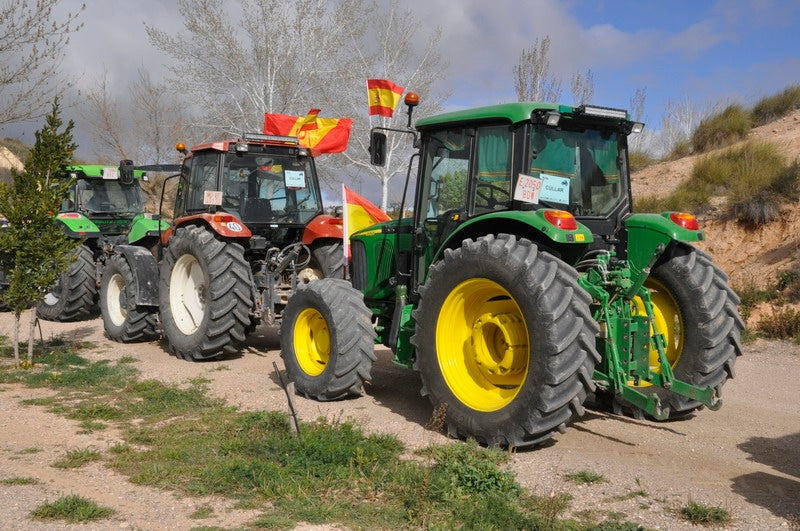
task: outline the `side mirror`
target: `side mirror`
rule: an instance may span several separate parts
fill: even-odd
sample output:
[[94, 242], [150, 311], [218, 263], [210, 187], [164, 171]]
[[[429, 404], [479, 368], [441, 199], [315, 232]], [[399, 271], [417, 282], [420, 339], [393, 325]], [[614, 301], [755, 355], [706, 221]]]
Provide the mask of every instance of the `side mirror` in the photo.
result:
[[386, 161], [386, 151], [387, 137], [384, 133], [373, 131], [370, 137], [370, 144], [369, 148], [371, 164], [377, 166], [384, 166]]

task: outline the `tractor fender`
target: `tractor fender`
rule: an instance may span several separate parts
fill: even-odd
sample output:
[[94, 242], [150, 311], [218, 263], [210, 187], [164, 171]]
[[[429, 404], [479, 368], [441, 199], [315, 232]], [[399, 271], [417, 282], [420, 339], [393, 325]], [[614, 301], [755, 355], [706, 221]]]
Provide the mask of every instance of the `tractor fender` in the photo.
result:
[[147, 237], [158, 237], [159, 233], [163, 233], [169, 227], [168, 223], [153, 215], [154, 214], [137, 214], [132, 221], [130, 227], [128, 234], [128, 243], [133, 244]]
[[76, 238], [86, 238], [100, 235], [101, 232], [95, 223], [85, 216], [76, 212], [64, 212], [56, 215], [56, 220], [61, 223], [65, 232], [69, 237]]
[[135, 300], [136, 304], [142, 306], [158, 306], [159, 302], [158, 294], [159, 284], [159, 274], [158, 265], [156, 259], [150, 251], [143, 247], [132, 245], [118, 245], [114, 247], [114, 252], [123, 255], [130, 267], [133, 274], [135, 291], [136, 295]]
[[302, 237], [302, 243], [308, 245], [321, 238], [343, 239], [343, 219], [340, 217], [336, 217], [329, 215], [319, 215], [310, 221], [305, 228]]
[[475, 239], [484, 235], [504, 233], [511, 234], [526, 238], [558, 255], [582, 253], [586, 246], [595, 240], [590, 229], [577, 221], [577, 228], [569, 230], [557, 227], [549, 222], [545, 217], [545, 208], [534, 211], [507, 211], [491, 213], [470, 219], [462, 224], [448, 236], [437, 251], [433, 261], [441, 258], [445, 249], [459, 247], [464, 239]]
[[205, 212], [199, 214], [187, 216], [174, 220], [174, 227], [170, 227], [162, 233], [161, 238], [162, 245], [167, 245], [169, 240], [174, 232], [178, 227], [189, 225], [205, 225], [213, 232], [225, 238], [248, 239], [253, 235], [250, 229], [239, 219], [235, 216], [227, 212], [209, 213]]
[[624, 222], [627, 233], [628, 247], [627, 252], [629, 261], [633, 269], [647, 274], [649, 268], [673, 241], [686, 242], [696, 242], [705, 240], [705, 236], [702, 230], [686, 228], [679, 225], [670, 218], [670, 211], [662, 214], [633, 214], [626, 218]]

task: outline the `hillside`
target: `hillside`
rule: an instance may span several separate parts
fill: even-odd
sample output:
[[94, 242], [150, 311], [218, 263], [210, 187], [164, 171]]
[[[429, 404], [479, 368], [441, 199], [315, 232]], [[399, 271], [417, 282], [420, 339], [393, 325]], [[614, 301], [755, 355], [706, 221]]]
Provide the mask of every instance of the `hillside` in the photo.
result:
[[[747, 230], [734, 220], [725, 217], [722, 212], [712, 208], [709, 213], [699, 217], [701, 225], [708, 239], [698, 246], [710, 253], [718, 264], [729, 274], [734, 285], [752, 280], [760, 284], [773, 278], [781, 271], [800, 267], [800, 204], [785, 206], [782, 211], [782, 219], [754, 230]], [[632, 174], [633, 195], [639, 197], [668, 194], [681, 185], [690, 175], [695, 162], [704, 155], [695, 155], [673, 161], [659, 163]], [[788, 162], [800, 158], [800, 109], [779, 120], [752, 130], [747, 138], [770, 142], [775, 145], [785, 154]]]

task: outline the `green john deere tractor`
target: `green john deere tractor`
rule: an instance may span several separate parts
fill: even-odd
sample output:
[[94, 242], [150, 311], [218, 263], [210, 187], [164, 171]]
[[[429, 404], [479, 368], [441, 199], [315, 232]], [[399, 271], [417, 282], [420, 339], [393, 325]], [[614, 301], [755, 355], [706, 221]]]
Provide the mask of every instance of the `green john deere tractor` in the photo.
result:
[[[659, 420], [684, 417], [705, 406], [713, 410], [721, 407], [721, 387], [732, 375], [744, 323], [738, 313], [739, 299], [708, 255], [691, 245], [705, 238], [694, 216], [680, 212], [632, 213], [627, 140], [644, 126], [631, 121], [626, 111], [586, 105], [577, 107], [531, 102], [490, 106], [424, 118], [407, 130], [419, 151], [413, 216], [364, 229], [352, 236], [351, 286], [342, 281], [324, 280], [300, 288], [284, 311], [281, 341], [287, 373], [300, 393], [323, 401], [361, 392], [373, 359], [372, 340], [392, 348], [395, 362], [420, 372], [423, 393], [446, 419], [449, 435], [501, 447], [530, 447], [565, 429], [569, 419], [583, 414], [583, 401], [592, 393], [622, 411]], [[374, 127], [370, 147], [373, 163], [384, 164], [386, 133]], [[416, 98], [407, 98], [410, 122]]]
[[[56, 217], [67, 234], [84, 242], [74, 251], [75, 259], [37, 307], [38, 317], [55, 321], [74, 321], [86, 318], [97, 312], [100, 280], [105, 269], [117, 267], [114, 260], [108, 260], [110, 251], [116, 246], [124, 244], [135, 245], [148, 255], [151, 247], [157, 244], [160, 231], [168, 227], [154, 215], [144, 212], [144, 200], [139, 180], [147, 179], [145, 170], [135, 169], [131, 161], [122, 161], [117, 168], [99, 165], [80, 165], [67, 168], [64, 177], [75, 180]], [[143, 328], [136, 333], [154, 334], [155, 320], [150, 327]], [[101, 304], [101, 311], [107, 311], [106, 305]]]

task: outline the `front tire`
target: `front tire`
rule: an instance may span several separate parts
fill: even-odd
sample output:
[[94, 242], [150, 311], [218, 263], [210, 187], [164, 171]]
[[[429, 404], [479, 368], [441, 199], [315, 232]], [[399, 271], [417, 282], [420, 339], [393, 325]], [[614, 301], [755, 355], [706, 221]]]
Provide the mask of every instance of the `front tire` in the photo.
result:
[[101, 280], [100, 293], [100, 308], [106, 336], [111, 340], [124, 343], [146, 341], [157, 338], [157, 307], [137, 306], [135, 302], [135, 282], [132, 270], [126, 259], [121, 255], [114, 254], [107, 259]]
[[85, 245], [81, 245], [74, 251], [75, 259], [69, 266], [67, 270], [61, 274], [55, 286], [45, 295], [43, 300], [36, 307], [37, 316], [45, 320], [66, 322], [86, 319], [96, 312], [98, 292], [96, 278], [96, 266], [92, 250]]
[[589, 311], [590, 297], [577, 283], [577, 272], [563, 261], [540, 251], [531, 241], [503, 234], [464, 241], [461, 248], [446, 251], [443, 259], [431, 267], [428, 280], [421, 290], [421, 300], [414, 314], [417, 329], [412, 341], [417, 353], [415, 368], [419, 371], [423, 384], [422, 395], [428, 395], [435, 409], [444, 410], [449, 434], [461, 438], [473, 438], [483, 444], [504, 447], [526, 447], [548, 439], [557, 431], [563, 431], [571, 417], [583, 414], [582, 402], [593, 389], [592, 374], [599, 357], [594, 343], [598, 328]]
[[[729, 287], [727, 274], [714, 265], [709, 255], [688, 245], [675, 244], [660, 258], [644, 285], [651, 291], [655, 317], [654, 328], [665, 336], [666, 354], [675, 377], [702, 388], [714, 387], [719, 397], [724, 382], [733, 377], [736, 357], [742, 354], [740, 338], [745, 325], [738, 312], [739, 296]], [[663, 405], [670, 407], [670, 418], [684, 417], [703, 406], [700, 402], [655, 386], [643, 386], [640, 391], [658, 395]], [[659, 373], [657, 351], [651, 350], [651, 369]], [[643, 307], [639, 301], [636, 309], [643, 313]]]
[[251, 323], [249, 314], [253, 304], [251, 273], [241, 245], [232, 242], [220, 241], [206, 227], [191, 226], [178, 228], [165, 250], [164, 257], [160, 270], [159, 304], [163, 330], [171, 351], [178, 357], [188, 360], [198, 360], [214, 358], [238, 352], [245, 340], [246, 332]]
[[290, 299], [283, 313], [281, 328], [281, 353], [289, 380], [294, 382], [297, 392], [307, 397], [322, 401], [334, 400], [363, 393], [363, 383], [371, 379], [370, 372], [372, 364], [376, 359], [374, 352], [374, 341], [376, 334], [370, 322], [371, 313], [364, 303], [362, 294], [350, 286], [348, 282], [338, 279], [320, 279], [298, 287]]

